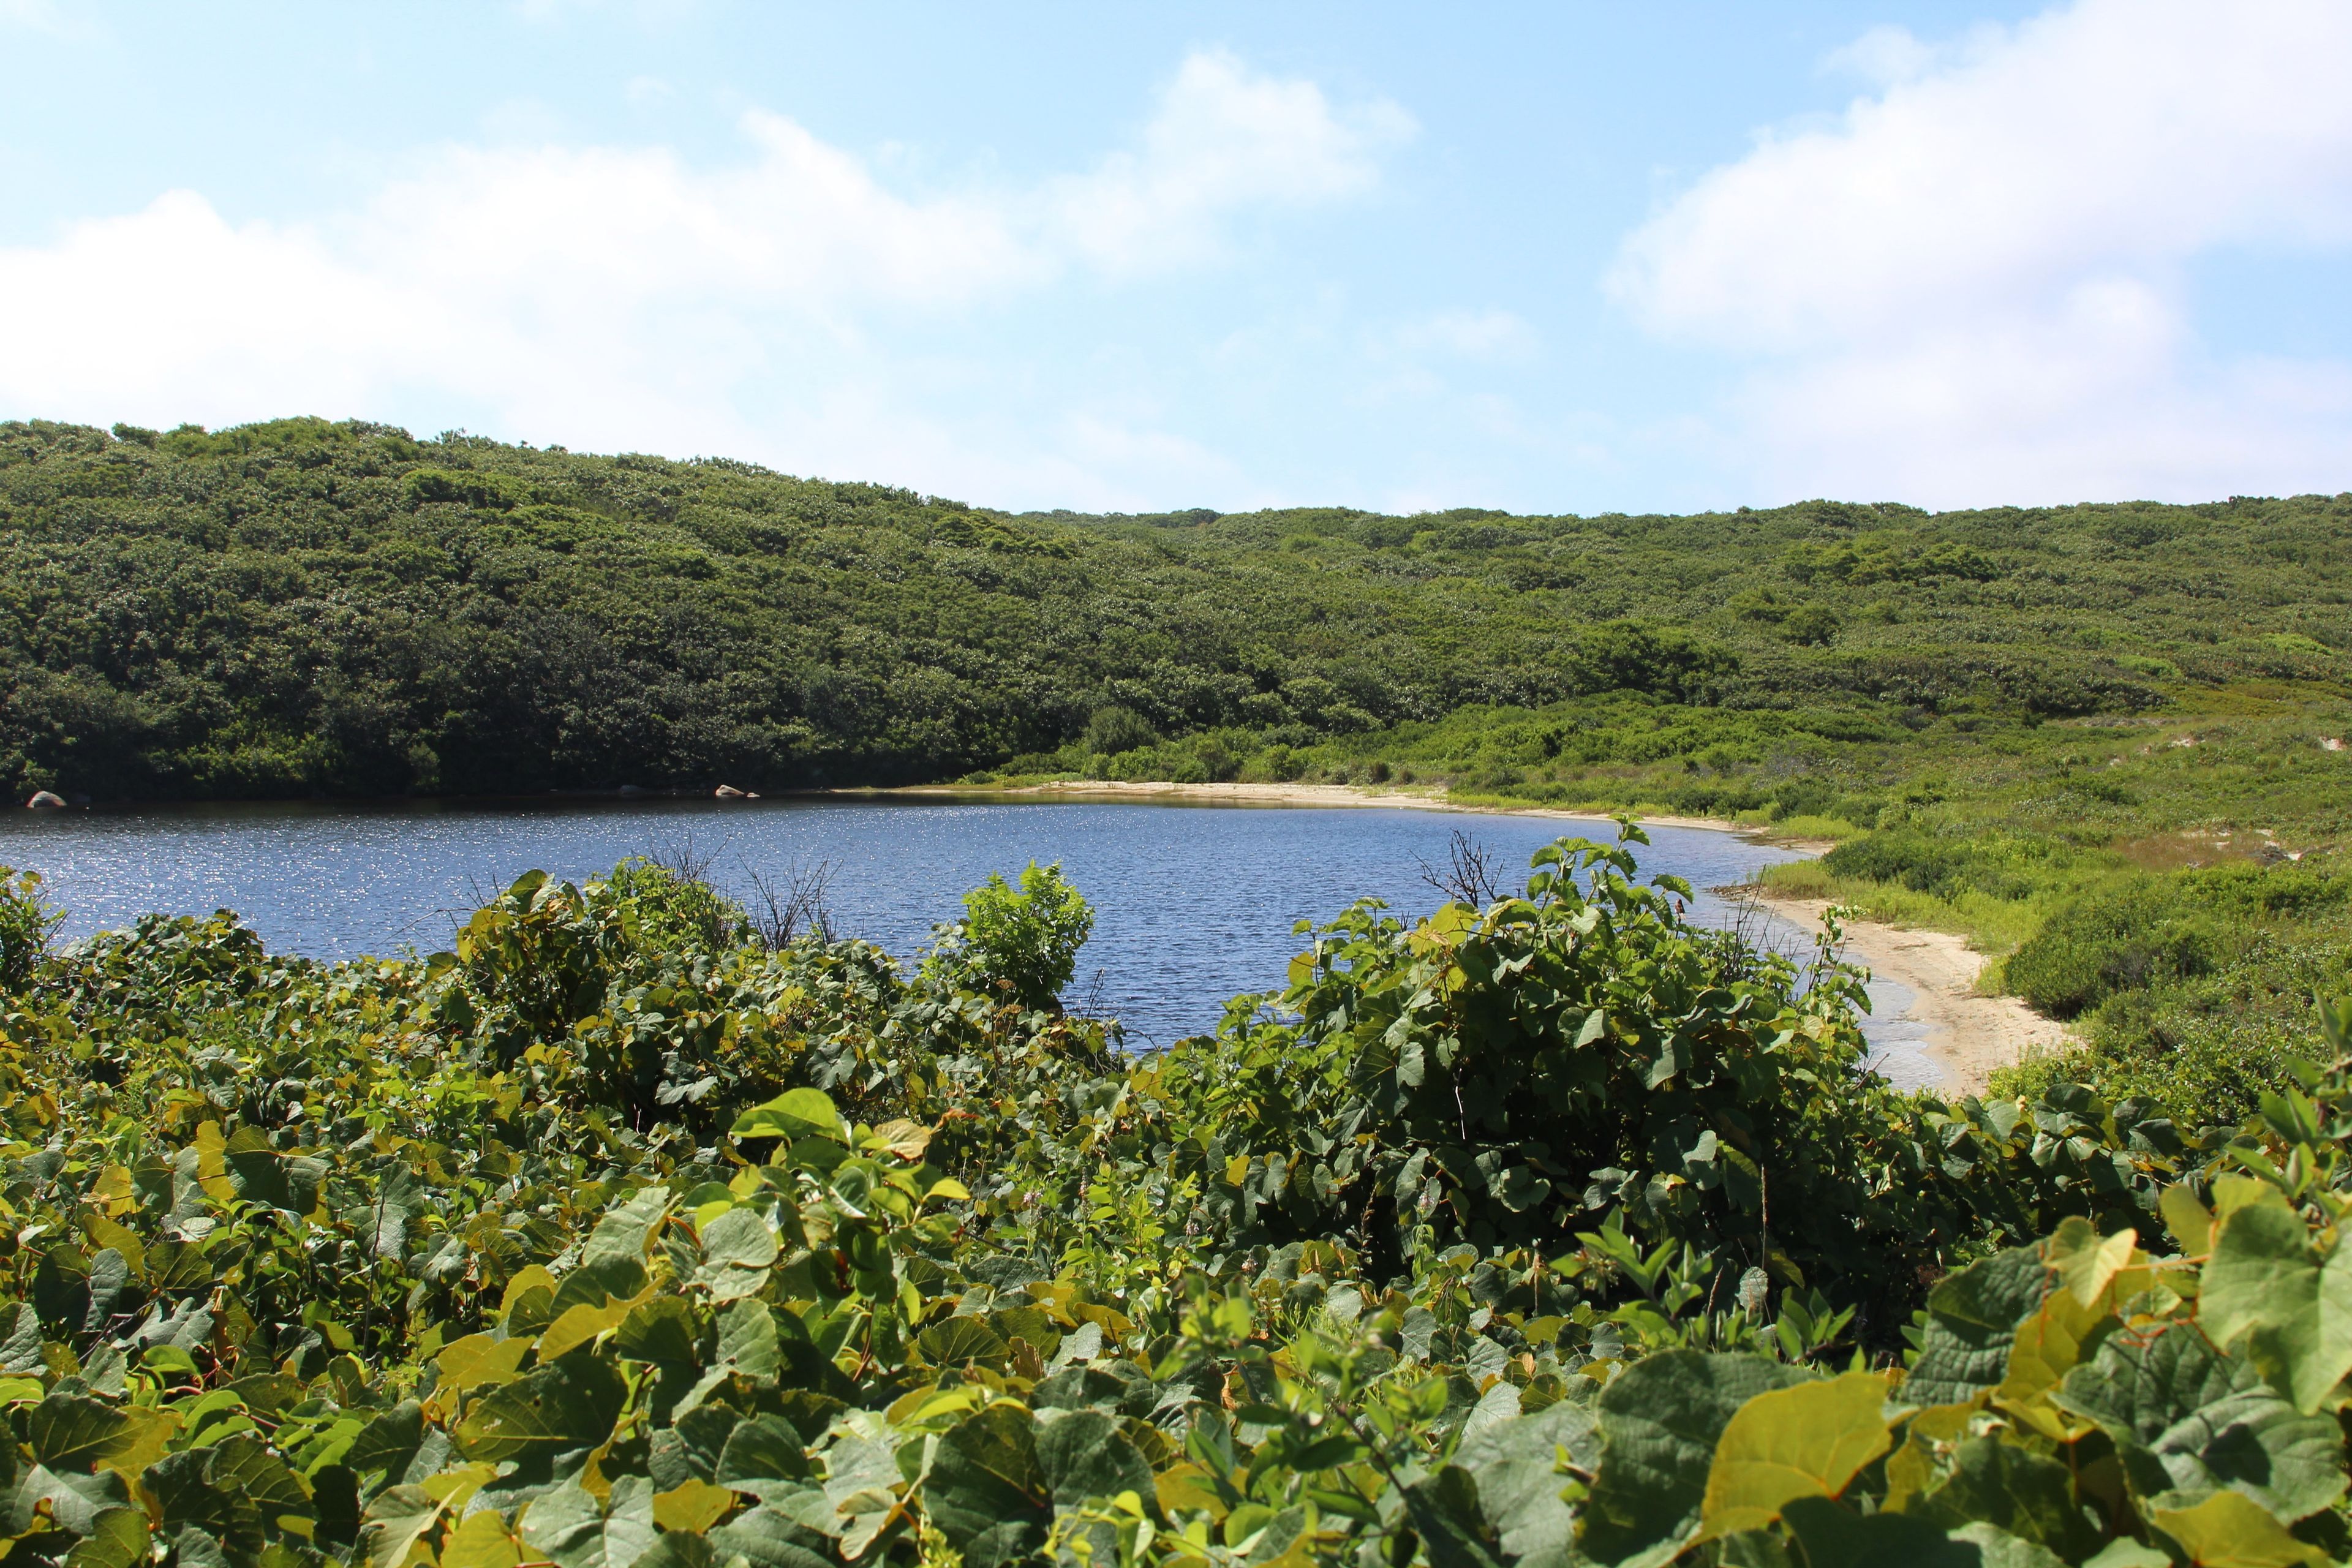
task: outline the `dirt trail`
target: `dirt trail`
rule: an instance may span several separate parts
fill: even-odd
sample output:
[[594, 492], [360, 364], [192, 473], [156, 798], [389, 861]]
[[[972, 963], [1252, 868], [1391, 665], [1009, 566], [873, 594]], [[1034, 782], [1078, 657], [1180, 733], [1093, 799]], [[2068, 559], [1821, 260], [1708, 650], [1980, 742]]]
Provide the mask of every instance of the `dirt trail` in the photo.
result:
[[[1913, 998], [1900, 1017], [1923, 1026], [1925, 1052], [1943, 1071], [1948, 1091], [1980, 1092], [1993, 1068], [2015, 1064], [2031, 1048], [2057, 1048], [2071, 1040], [2064, 1026], [2036, 1014], [2016, 997], [1979, 994], [1973, 988], [1987, 961], [1955, 934], [1857, 921], [1844, 924], [1847, 959], [1868, 967], [1874, 978], [1900, 984]], [[1758, 900], [1768, 910], [1809, 930], [1816, 929], [1828, 904], [1823, 900], [1766, 897]]]

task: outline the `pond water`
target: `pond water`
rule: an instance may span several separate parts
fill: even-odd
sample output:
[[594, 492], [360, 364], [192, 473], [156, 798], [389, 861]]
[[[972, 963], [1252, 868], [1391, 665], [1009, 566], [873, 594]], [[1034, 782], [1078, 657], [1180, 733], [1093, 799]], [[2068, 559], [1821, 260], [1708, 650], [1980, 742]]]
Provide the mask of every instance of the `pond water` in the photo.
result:
[[[1446, 862], [1452, 834], [1467, 833], [1515, 888], [1535, 849], [1567, 833], [1612, 837], [1611, 825], [1396, 809], [937, 799], [714, 801], [667, 798], [491, 804], [219, 805], [0, 814], [0, 862], [39, 871], [68, 915], [68, 938], [127, 924], [142, 912], [235, 910], [275, 950], [333, 958], [445, 948], [463, 914], [527, 868], [583, 880], [630, 855], [686, 850], [709, 860], [711, 880], [742, 893], [755, 874], [777, 883], [822, 862], [835, 929], [911, 956], [987, 873], [1056, 861], [1097, 909], [1097, 931], [1081, 956], [1071, 1000], [1123, 1019], [1134, 1044], [1160, 1044], [1213, 1027], [1228, 996], [1282, 985], [1297, 919], [1327, 920], [1358, 897], [1380, 897], [1407, 917], [1426, 913], [1442, 900], [1422, 873]], [[1738, 882], [1791, 852], [1720, 831], [1656, 827], [1644, 870], [1680, 874], [1701, 891], [1694, 913], [1714, 922], [1737, 917], [1709, 889]], [[1872, 1033], [1896, 1058], [1909, 1052], [1889, 995]], [[1805, 934], [1771, 921], [1763, 933], [1776, 946], [1802, 949]]]

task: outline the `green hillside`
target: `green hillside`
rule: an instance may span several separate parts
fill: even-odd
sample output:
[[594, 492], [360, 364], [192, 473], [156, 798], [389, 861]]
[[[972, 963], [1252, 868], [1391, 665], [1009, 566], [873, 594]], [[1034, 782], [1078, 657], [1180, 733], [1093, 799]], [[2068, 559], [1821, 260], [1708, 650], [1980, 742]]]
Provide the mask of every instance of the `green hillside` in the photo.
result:
[[[738, 462], [571, 455], [453, 436], [425, 443], [383, 426], [292, 420], [212, 434], [0, 424], [0, 640], [7, 650], [0, 784], [108, 799], [510, 792], [566, 788], [887, 784], [948, 779], [1073, 746], [1117, 755], [1157, 738], [1216, 737], [1167, 762], [1188, 777], [1286, 769], [1285, 752], [1445, 718], [1469, 705], [1538, 705], [1607, 692], [1780, 717], [1741, 731], [1817, 738], [1968, 732], [1970, 726], [2342, 692], [2352, 497], [1954, 513], [1832, 503], [1692, 517], [1383, 516], [1334, 510], [1119, 518], [1005, 514], [885, 488], [791, 479]], [[1652, 760], [1601, 730], [1531, 758], [1558, 768]], [[1783, 785], [1811, 770], [1799, 747], [1769, 772]]]

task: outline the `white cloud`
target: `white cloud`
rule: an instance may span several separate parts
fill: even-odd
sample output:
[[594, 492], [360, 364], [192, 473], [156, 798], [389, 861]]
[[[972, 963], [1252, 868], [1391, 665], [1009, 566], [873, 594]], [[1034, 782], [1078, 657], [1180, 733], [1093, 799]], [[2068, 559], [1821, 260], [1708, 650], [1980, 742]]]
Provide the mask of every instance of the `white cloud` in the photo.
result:
[[2330, 0], [2085, 0], [1932, 58], [1887, 33], [1865, 34], [1848, 62], [1893, 83], [1852, 105], [1834, 127], [1765, 137], [1747, 157], [1712, 172], [1628, 239], [1609, 287], [1654, 331], [1759, 360], [1737, 405], [1762, 475], [1787, 486], [1945, 502], [2151, 494], [2179, 496], [2352, 485], [2346, 366], [2217, 362], [2201, 348], [2182, 275], [2196, 258], [2233, 248], [2340, 249], [2352, 243], [2352, 10]]
[[1383, 100], [1336, 110], [1317, 83], [1255, 76], [1229, 53], [1202, 51], [1189, 58], [1166, 92], [1138, 152], [1115, 154], [1091, 174], [1057, 182], [1053, 192], [1060, 228], [1078, 251], [1108, 268], [1136, 272], [1197, 261], [1221, 247], [1220, 219], [1234, 207], [1328, 203], [1361, 194], [1378, 181], [1380, 154], [1413, 135], [1414, 124], [1400, 108]]
[[1918, 78], [1937, 63], [1939, 51], [1904, 26], [1881, 24], [1822, 58], [1822, 68], [1825, 73], [1846, 72], [1882, 88]]
[[70, 13], [55, 0], [0, 0], [0, 26], [13, 26], [62, 39], [92, 37], [101, 30], [97, 17], [79, 12]]
[[170, 192], [139, 213], [75, 224], [51, 244], [0, 250], [0, 296], [43, 304], [0, 318], [0, 414], [222, 424], [301, 410], [385, 417], [423, 406], [481, 428], [565, 443], [747, 455], [787, 466], [989, 495], [1035, 488], [1007, 482], [1025, 462], [1033, 477], [1060, 475], [1070, 461], [1121, 459], [1155, 477], [1212, 459], [1144, 431], [1064, 423], [1066, 460], [1052, 431], [1021, 433], [1027, 456], [915, 406], [931, 369], [887, 345], [968, 309], [1030, 295], [1080, 268], [1121, 275], [1211, 257], [1236, 218], [1359, 195], [1379, 177], [1378, 153], [1402, 132], [1393, 109], [1334, 107], [1313, 83], [1258, 77], [1221, 53], [1188, 59], [1160, 100], [1137, 151], [1108, 156], [1090, 172], [1012, 191], [970, 186], [912, 194], [888, 185], [866, 161], [772, 112], [743, 117], [746, 157], [729, 167], [694, 168], [665, 150], [561, 146], [446, 146], [349, 213], [299, 225], [235, 224], [197, 192]]
[[1444, 311], [1402, 326], [1396, 333], [1397, 345], [1410, 353], [1435, 353], [1469, 360], [1491, 362], [1522, 360], [1533, 354], [1538, 342], [1534, 328], [1521, 317], [1506, 310]]

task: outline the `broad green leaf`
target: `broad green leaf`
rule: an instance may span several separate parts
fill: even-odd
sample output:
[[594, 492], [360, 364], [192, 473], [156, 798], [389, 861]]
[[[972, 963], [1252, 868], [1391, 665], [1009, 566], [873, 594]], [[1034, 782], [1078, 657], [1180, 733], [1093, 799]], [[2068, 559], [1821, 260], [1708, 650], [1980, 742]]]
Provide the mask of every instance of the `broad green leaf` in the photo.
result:
[[583, 1302], [565, 1309], [537, 1339], [537, 1352], [541, 1363], [551, 1363], [580, 1345], [589, 1343], [607, 1330], [616, 1328], [644, 1299], [645, 1295], [628, 1300], [608, 1300], [597, 1307]]
[[595, 1447], [610, 1435], [625, 1399], [626, 1388], [614, 1370], [593, 1356], [574, 1356], [541, 1369], [520, 1380], [495, 1389], [477, 1402], [454, 1436], [467, 1458], [495, 1462], [534, 1453]]
[[2054, 1279], [2037, 1248], [2019, 1247], [1980, 1260], [1940, 1282], [1931, 1294], [1920, 1353], [1901, 1391], [1906, 1402], [1922, 1405], [1962, 1404], [1982, 1390], [1997, 1387], [2006, 1378], [2015, 1329], [2044, 1300]]
[[2200, 1278], [2200, 1322], [2215, 1342], [2225, 1347], [2250, 1334], [2257, 1364], [2305, 1412], [2315, 1411], [2352, 1367], [2352, 1249], [2338, 1246], [2323, 1263], [2314, 1256], [2308, 1229], [2300, 1215], [2281, 1205], [2256, 1203], [2239, 1208], [2225, 1219]]
[[730, 1488], [691, 1479], [679, 1486], [654, 1495], [655, 1523], [664, 1531], [699, 1534], [719, 1523], [736, 1506], [736, 1494]]
[[937, 1367], [959, 1366], [975, 1362], [1001, 1368], [1010, 1352], [1010, 1346], [982, 1318], [971, 1315], [952, 1317], [926, 1328], [917, 1336], [916, 1344], [927, 1363]]
[[2045, 1260], [2056, 1271], [2057, 1282], [2085, 1309], [2095, 1306], [2116, 1274], [2130, 1265], [2137, 1247], [2137, 1231], [2127, 1228], [2104, 1237], [2084, 1219], [2069, 1215], [2046, 1243]]
[[211, 1485], [257, 1508], [266, 1522], [279, 1529], [299, 1528], [299, 1522], [314, 1517], [310, 1489], [301, 1478], [258, 1436], [247, 1433], [234, 1435], [213, 1447], [205, 1476]]
[[[1405, 1514], [1421, 1539], [1431, 1568], [1501, 1568], [1500, 1549], [1480, 1509], [1476, 1483], [1462, 1467], [1447, 1463], [1402, 1489]], [[1249, 1554], [1281, 1549], [1280, 1543], [1265, 1539], [1275, 1532], [1280, 1514], [1258, 1528], [1264, 1532]], [[1230, 1516], [1225, 1530], [1230, 1539], [1237, 1531]]]
[[967, 1568], [994, 1568], [1024, 1559], [1042, 1546], [1052, 1518], [1050, 1485], [1037, 1459], [1035, 1423], [1018, 1406], [1000, 1404], [972, 1416], [939, 1439], [923, 1483], [924, 1510], [951, 1544], [963, 1553]]
[[718, 1484], [764, 1496], [770, 1482], [805, 1479], [812, 1472], [800, 1434], [782, 1416], [763, 1415], [740, 1420], [726, 1439], [716, 1463], [714, 1479]]
[[58, 1473], [36, 1464], [20, 1476], [9, 1500], [8, 1519], [11, 1534], [24, 1534], [35, 1527], [37, 1512], [44, 1511], [60, 1526], [79, 1535], [91, 1533], [100, 1514], [109, 1510], [131, 1506], [132, 1500], [124, 1479], [111, 1470], [94, 1474]]
[[2064, 1560], [2042, 1545], [2019, 1538], [1990, 1523], [1977, 1522], [1949, 1531], [1949, 1540], [1975, 1549], [1981, 1568], [2064, 1568]]
[[129, 1428], [119, 1447], [100, 1462], [100, 1468], [115, 1470], [135, 1484], [145, 1468], [161, 1458], [180, 1430], [183, 1416], [175, 1410], [132, 1405], [123, 1407], [120, 1413], [129, 1421]]
[[65, 1558], [65, 1568], [145, 1568], [150, 1560], [151, 1534], [149, 1521], [143, 1510], [136, 1508], [111, 1508], [100, 1510], [90, 1521], [89, 1531]]
[[131, 1420], [121, 1411], [100, 1401], [84, 1396], [51, 1394], [26, 1418], [26, 1438], [36, 1461], [55, 1473], [90, 1471], [131, 1445], [136, 1436]]
[[1588, 1407], [1563, 1399], [1533, 1415], [1502, 1422], [1464, 1437], [1454, 1460], [1475, 1479], [1480, 1510], [1505, 1552], [1522, 1568], [1569, 1568], [1574, 1562], [1574, 1514], [1559, 1495], [1567, 1479], [1560, 1472], [1561, 1459], [1590, 1473], [1599, 1463], [1601, 1446], [1597, 1415]]
[[1972, 1542], [1953, 1541], [1942, 1529], [1925, 1520], [1896, 1512], [1860, 1516], [1833, 1500], [1817, 1496], [1792, 1500], [1784, 1509], [1785, 1518], [1801, 1548], [1807, 1568], [1984, 1568], [1980, 1547]]
[[695, 1409], [700, 1402], [730, 1375], [740, 1374], [759, 1384], [773, 1384], [782, 1370], [782, 1355], [774, 1319], [765, 1303], [756, 1299], [742, 1299], [732, 1304], [719, 1316], [717, 1354], [697, 1384], [680, 1400], [676, 1414], [680, 1417]]
[[525, 1544], [563, 1568], [631, 1568], [656, 1542], [652, 1483], [644, 1476], [625, 1475], [614, 1479], [609, 1498], [603, 1503], [573, 1479], [533, 1501], [521, 1520], [521, 1537]]
[[764, 1217], [753, 1207], [736, 1207], [714, 1218], [702, 1230], [703, 1262], [694, 1275], [694, 1283], [709, 1290], [715, 1300], [730, 1301], [760, 1290], [781, 1251], [778, 1237]]
[[683, 1298], [662, 1294], [634, 1307], [619, 1327], [610, 1345], [614, 1352], [630, 1360], [663, 1363], [692, 1363], [698, 1355], [693, 1310]]
[[37, 1310], [29, 1301], [17, 1304], [13, 1319], [13, 1326], [5, 1342], [0, 1342], [0, 1374], [17, 1375], [37, 1374], [45, 1369], [44, 1344]]
[[574, 1306], [602, 1307], [614, 1300], [633, 1300], [640, 1296], [647, 1285], [648, 1274], [644, 1258], [615, 1249], [583, 1262], [562, 1279], [550, 1300], [546, 1315], [550, 1323]]
[[665, 1530], [637, 1562], [637, 1568], [712, 1568], [720, 1561], [702, 1533], [682, 1530]]
[[370, 1568], [401, 1568], [419, 1537], [433, 1527], [442, 1515], [443, 1502], [420, 1486], [400, 1485], [387, 1489], [370, 1502], [365, 1512], [359, 1543], [361, 1553]]
[[2332, 1417], [2300, 1413], [2244, 1358], [2221, 1352], [2192, 1324], [2176, 1322], [2147, 1335], [2119, 1332], [2107, 1336], [2090, 1363], [2071, 1372], [2053, 1399], [2063, 1406], [2098, 1423], [2118, 1447], [2135, 1489], [2145, 1498], [2168, 1492], [2183, 1506], [2224, 1487], [2242, 1492], [2282, 1519], [2294, 1521], [2327, 1506], [2346, 1491], [2342, 1435]]
[[1675, 1350], [1637, 1362], [1611, 1384], [1599, 1399], [1602, 1451], [1581, 1523], [1580, 1546], [1587, 1556], [1606, 1563], [1673, 1555], [1696, 1526], [1717, 1443], [1738, 1408], [1756, 1395], [1807, 1380], [1807, 1372], [1759, 1357]]
[[2054, 1385], [2077, 1363], [2084, 1341], [2111, 1314], [2106, 1303], [2085, 1308], [2070, 1290], [2053, 1289], [2035, 1310], [2017, 1327], [1998, 1396], [2021, 1405]]
[[730, 1131], [737, 1139], [780, 1138], [793, 1140], [814, 1136], [845, 1142], [841, 1118], [831, 1098], [816, 1089], [799, 1088], [740, 1114]]
[[387, 1471], [390, 1479], [399, 1480], [424, 1441], [425, 1430], [421, 1405], [416, 1401], [407, 1401], [374, 1417], [355, 1437], [342, 1456], [342, 1462], [362, 1476], [376, 1470]]
[[2088, 1524], [2067, 1466], [2022, 1447], [1988, 1435], [1960, 1443], [1950, 1475], [1940, 1484], [1907, 1502], [1906, 1511], [1951, 1530], [1979, 1522], [1993, 1524], [2009, 1534], [2040, 1544], [2075, 1563], [2097, 1549], [2103, 1532]]
[[2174, 1541], [2196, 1568], [2321, 1568], [2328, 1562], [2325, 1552], [2296, 1539], [2267, 1511], [2240, 1492], [2221, 1490], [2189, 1510], [2157, 1510], [2151, 1518], [2155, 1527]]
[[2083, 1568], [2172, 1568], [2172, 1558], [2163, 1551], [2142, 1543], [2127, 1536], [2121, 1536], [2111, 1542], [2084, 1563]]
[[650, 1186], [639, 1189], [625, 1201], [604, 1214], [599, 1220], [581, 1256], [583, 1268], [614, 1257], [643, 1262], [652, 1231], [667, 1215], [672, 1200], [666, 1187]]
[[1726, 1427], [1715, 1448], [1702, 1504], [1702, 1540], [1765, 1527], [1777, 1519], [1785, 1502], [1801, 1496], [1838, 1497], [1853, 1476], [1889, 1447], [1885, 1378], [1857, 1371], [1829, 1381], [1803, 1384], [1759, 1394], [1741, 1406]]
[[2168, 1230], [2186, 1256], [2200, 1258], [2210, 1252], [2212, 1242], [2213, 1215], [2185, 1182], [2166, 1187], [2160, 1194], [2159, 1208]]
[[488, 1334], [472, 1334], [448, 1344], [436, 1360], [440, 1376], [436, 1387], [459, 1393], [488, 1384], [510, 1383], [518, 1376], [520, 1364], [536, 1342], [528, 1335], [495, 1342]]
[[710, 1531], [705, 1538], [715, 1558], [722, 1562], [739, 1555], [755, 1568], [838, 1568], [838, 1561], [826, 1536], [797, 1520], [766, 1506], [746, 1512]]
[[1098, 1411], [1084, 1410], [1058, 1414], [1038, 1422], [1034, 1445], [1036, 1461], [1056, 1503], [1066, 1509], [1092, 1500], [1114, 1498], [1123, 1490], [1149, 1496], [1153, 1489], [1153, 1470], [1139, 1450], [1121, 1433], [1118, 1420]]
[[768, 1306], [757, 1300], [740, 1300], [719, 1316], [717, 1366], [758, 1381], [773, 1381], [781, 1368], [780, 1344], [775, 1321]]
[[439, 1568], [515, 1568], [525, 1560], [524, 1550], [496, 1510], [484, 1508], [470, 1513], [450, 1531], [439, 1553]]

